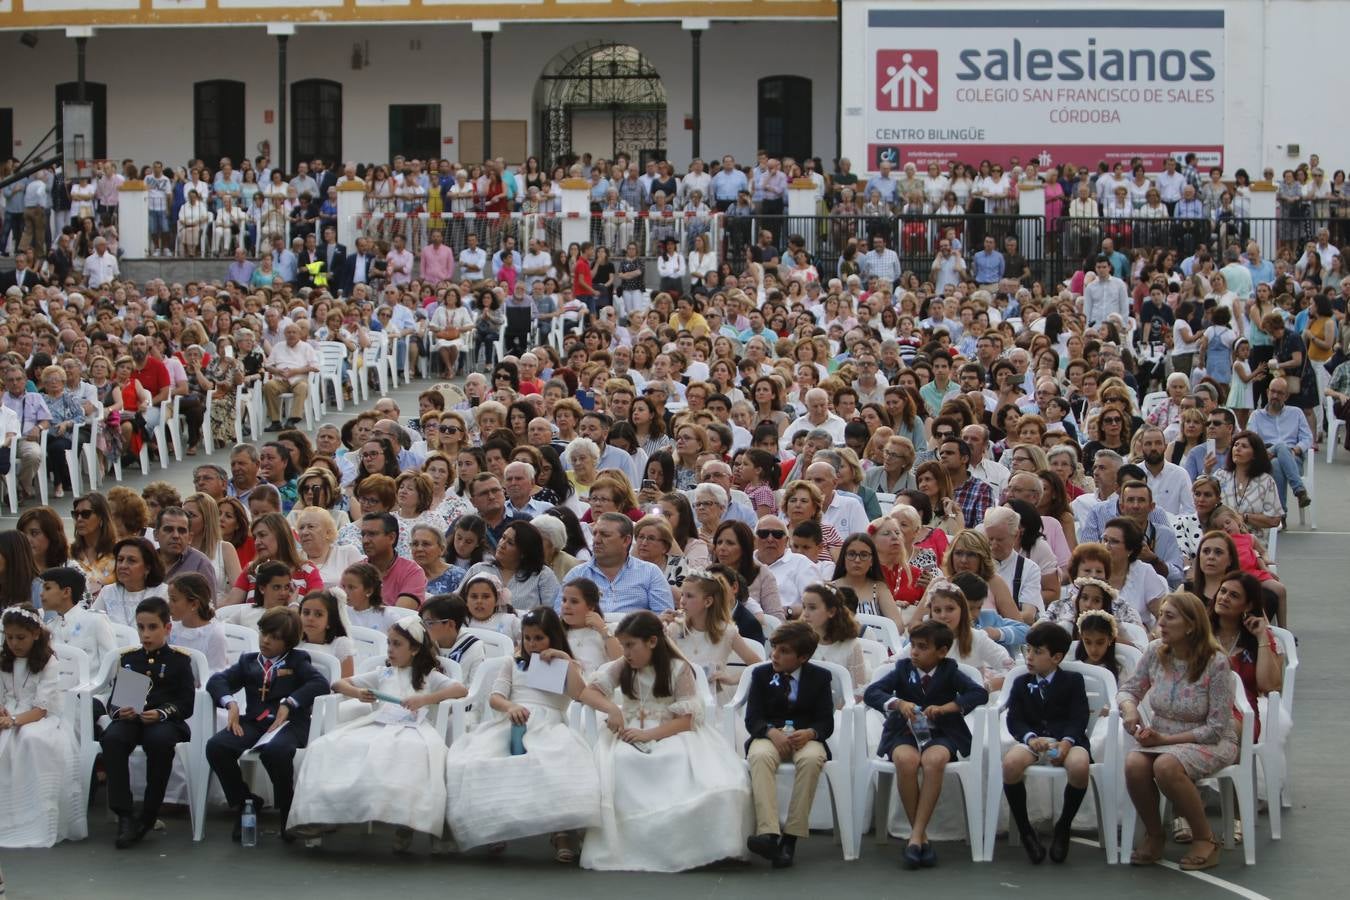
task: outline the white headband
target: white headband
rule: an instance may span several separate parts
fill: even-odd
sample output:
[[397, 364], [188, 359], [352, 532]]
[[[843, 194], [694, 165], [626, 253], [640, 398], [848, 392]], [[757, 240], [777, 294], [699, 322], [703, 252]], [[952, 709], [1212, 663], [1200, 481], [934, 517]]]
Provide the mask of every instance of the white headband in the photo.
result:
[[409, 616], [395, 622], [394, 626], [405, 632], [416, 643], [421, 645], [426, 643], [426, 633], [425, 628], [419, 616]]
[[4, 610], [0, 620], [7, 619], [12, 616], [26, 619], [34, 623], [40, 627], [45, 627], [42, 619], [36, 612], [19, 607], [11, 607]]

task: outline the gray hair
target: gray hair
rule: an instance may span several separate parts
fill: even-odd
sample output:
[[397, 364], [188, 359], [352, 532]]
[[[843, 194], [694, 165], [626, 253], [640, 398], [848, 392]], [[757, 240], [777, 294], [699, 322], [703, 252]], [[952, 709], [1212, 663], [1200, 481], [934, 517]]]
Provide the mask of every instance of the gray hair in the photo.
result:
[[1008, 507], [990, 507], [986, 512], [982, 523], [986, 529], [991, 526], [1007, 525], [1014, 533], [1021, 528], [1021, 519], [1016, 511]]
[[813, 462], [824, 462], [828, 464], [835, 470], [836, 474], [841, 471], [843, 464], [843, 459], [839, 452], [832, 450], [818, 450], [813, 457]]
[[1094, 454], [1094, 465], [1098, 465], [1104, 462], [1112, 463], [1118, 467], [1124, 464], [1125, 460], [1120, 454], [1114, 451], [1103, 449]]
[[533, 466], [529, 462], [521, 461], [514, 461], [506, 465], [503, 470], [503, 474], [514, 468], [522, 468], [526, 471], [528, 481], [533, 482], [536, 474]]
[[242, 443], [234, 446], [230, 453], [231, 458], [236, 455], [245, 454], [255, 465], [259, 460], [259, 455], [257, 447], [252, 444]]
[[598, 461], [600, 455], [600, 451], [596, 443], [588, 438], [578, 436], [573, 439], [566, 447], [564, 454], [568, 462], [574, 463], [577, 453], [586, 453]]
[[532, 519], [531, 523], [541, 535], [558, 551], [562, 551], [565, 547], [567, 542], [566, 529], [562, 521], [551, 515], [542, 515]]
[[729, 498], [721, 486], [713, 483], [704, 482], [699, 484], [693, 489], [691, 497], [692, 501], [696, 502], [701, 499], [706, 498], [712, 500], [725, 509], [729, 504]]

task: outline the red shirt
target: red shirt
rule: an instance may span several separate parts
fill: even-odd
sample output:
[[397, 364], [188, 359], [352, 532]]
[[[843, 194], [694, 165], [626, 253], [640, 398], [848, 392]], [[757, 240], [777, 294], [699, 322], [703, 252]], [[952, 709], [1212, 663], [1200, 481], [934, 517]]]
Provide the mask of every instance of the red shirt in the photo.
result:
[[171, 386], [172, 382], [167, 368], [163, 362], [153, 357], [147, 356], [144, 367], [134, 372], [133, 377], [150, 393], [152, 398], [156, 397], [161, 391]]
[[[324, 589], [323, 581], [318, 569], [310, 563], [306, 562], [303, 566], [292, 573], [292, 583], [296, 589], [297, 594], [302, 597], [312, 591], [319, 591]], [[251, 568], [243, 570], [237, 578], [234, 587], [243, 590], [246, 598], [245, 602], [252, 602], [252, 595], [255, 590], [256, 585]]]
[[573, 277], [573, 294], [577, 297], [587, 297], [594, 294], [592, 270], [585, 258], [579, 256], [574, 264]]

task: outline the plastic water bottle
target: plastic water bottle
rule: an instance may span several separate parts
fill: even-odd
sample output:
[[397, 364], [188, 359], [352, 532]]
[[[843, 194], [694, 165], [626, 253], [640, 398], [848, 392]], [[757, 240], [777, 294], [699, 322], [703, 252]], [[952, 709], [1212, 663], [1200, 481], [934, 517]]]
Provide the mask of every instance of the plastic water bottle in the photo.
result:
[[795, 727], [794, 720], [786, 720], [783, 728], [781, 729], [784, 734], [791, 734], [795, 732]]
[[254, 848], [257, 844], [257, 819], [252, 799], [246, 801], [241, 818], [241, 846], [245, 848]]
[[911, 731], [915, 738], [918, 746], [921, 750], [931, 743], [931, 731], [930, 726], [925, 714], [920, 710], [910, 724]]

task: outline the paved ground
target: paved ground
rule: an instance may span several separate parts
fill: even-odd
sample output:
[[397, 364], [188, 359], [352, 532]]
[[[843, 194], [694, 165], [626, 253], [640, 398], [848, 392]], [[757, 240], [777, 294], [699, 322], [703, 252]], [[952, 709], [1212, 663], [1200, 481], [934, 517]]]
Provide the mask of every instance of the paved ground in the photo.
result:
[[[1018, 849], [999, 844], [994, 863], [971, 864], [963, 844], [939, 844], [941, 874], [900, 870], [898, 842], [882, 849], [866, 836], [860, 861], [843, 863], [828, 834], [815, 836], [802, 845], [792, 874], [772, 872], [763, 865], [726, 865], [675, 876], [644, 876], [641, 885], [656, 897], [781, 897], [785, 891], [815, 897], [843, 885], [860, 897], [895, 897], [918, 884], [937, 886], [951, 898], [1063, 893], [1068, 875], [1072, 893], [1114, 898], [1154, 898], [1161, 892], [1182, 892], [1195, 900], [1238, 895], [1253, 900], [1311, 895], [1335, 882], [1345, 852], [1344, 823], [1350, 799], [1342, 754], [1350, 742], [1340, 664], [1350, 631], [1344, 609], [1350, 550], [1350, 455], [1342, 452], [1333, 467], [1319, 466], [1316, 496], [1320, 532], [1287, 532], [1278, 544], [1281, 576], [1291, 588], [1291, 617], [1301, 639], [1301, 672], [1293, 749], [1294, 809], [1285, 812], [1283, 841], [1271, 842], [1265, 817], [1245, 831], [1257, 840], [1257, 867], [1244, 867], [1240, 850], [1225, 854], [1221, 867], [1196, 877], [1161, 867], [1146, 870], [1104, 865], [1096, 848], [1078, 844], [1066, 866], [1030, 867]], [[222, 814], [209, 819], [206, 842], [193, 846], [185, 813], [167, 817], [167, 830], [129, 852], [112, 849], [113, 828], [101, 812], [91, 815], [91, 838], [48, 850], [0, 852], [9, 898], [192, 898], [199, 900], [256, 895], [355, 897], [393, 890], [426, 895], [453, 887], [461, 897], [491, 896], [500, 900], [550, 893], [562, 897], [632, 891], [634, 882], [619, 875], [566, 870], [553, 863], [546, 839], [517, 842], [498, 858], [477, 854], [430, 857], [423, 846], [411, 859], [392, 855], [388, 833], [378, 828], [373, 836], [353, 828], [328, 839], [322, 849], [306, 851], [267, 837], [256, 850], [244, 850], [228, 841], [228, 822]], [[128, 473], [127, 484], [135, 488], [162, 477], [189, 491], [192, 459], [145, 477]], [[394, 394], [406, 412], [416, 407], [417, 384]], [[354, 412], [349, 404], [345, 414], [330, 413], [329, 420], [340, 422]], [[0, 517], [0, 528], [13, 528], [13, 517]], [[224, 464], [227, 451], [218, 450], [212, 460]], [[1173, 845], [1166, 855], [1174, 860], [1183, 854]], [[68, 517], [69, 499], [57, 506]]]

